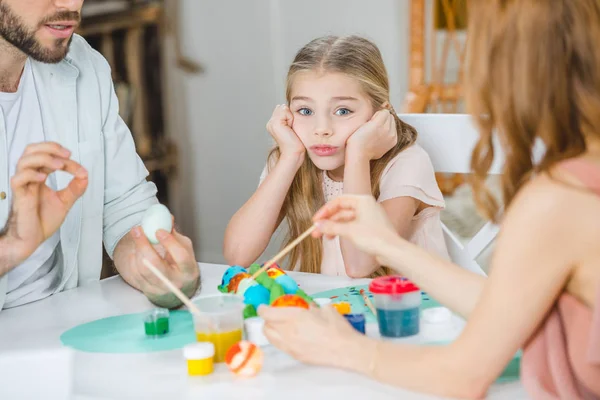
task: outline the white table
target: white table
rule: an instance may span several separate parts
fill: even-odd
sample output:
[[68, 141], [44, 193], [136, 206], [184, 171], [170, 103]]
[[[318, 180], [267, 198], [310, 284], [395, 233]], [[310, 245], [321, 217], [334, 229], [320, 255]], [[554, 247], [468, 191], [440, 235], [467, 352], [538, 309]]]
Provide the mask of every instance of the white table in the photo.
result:
[[[115, 277], [59, 294], [39, 302], [0, 312], [0, 396], [11, 388], [30, 388], [37, 383], [48, 386], [38, 388], [46, 394], [59, 389], [58, 385], [71, 386], [76, 399], [227, 399], [272, 399], [276, 400], [345, 398], [384, 399], [429, 399], [433, 397], [385, 386], [362, 376], [338, 370], [308, 366], [297, 362], [272, 347], [265, 348], [265, 364], [262, 371], [256, 378], [243, 380], [234, 378], [223, 365], [218, 365], [214, 374], [206, 378], [188, 378], [180, 350], [142, 354], [103, 354], [65, 351], [58, 338], [64, 331], [83, 323], [111, 316], [144, 311], [153, 307], [143, 295], [129, 287], [121, 278]], [[293, 273], [293, 277], [309, 294], [340, 287], [363, 284], [369, 281], [299, 273]], [[225, 266], [206, 264], [200, 264], [202, 279], [201, 295], [216, 293]], [[527, 399], [520, 382], [493, 385], [489, 399]], [[73, 373], [69, 374], [68, 365], [72, 366]], [[445, 334], [456, 335], [455, 331]]]

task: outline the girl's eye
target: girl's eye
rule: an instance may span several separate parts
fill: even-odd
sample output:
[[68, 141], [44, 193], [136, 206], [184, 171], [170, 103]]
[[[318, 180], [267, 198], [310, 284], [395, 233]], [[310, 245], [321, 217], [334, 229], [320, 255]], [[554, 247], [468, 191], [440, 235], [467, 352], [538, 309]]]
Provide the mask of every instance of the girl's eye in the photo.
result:
[[307, 108], [302, 108], [298, 110], [298, 113], [301, 115], [308, 116], [313, 114], [312, 110], [311, 110]]
[[343, 108], [336, 110], [335, 114], [339, 116], [344, 116], [348, 115], [352, 113], [349, 109]]

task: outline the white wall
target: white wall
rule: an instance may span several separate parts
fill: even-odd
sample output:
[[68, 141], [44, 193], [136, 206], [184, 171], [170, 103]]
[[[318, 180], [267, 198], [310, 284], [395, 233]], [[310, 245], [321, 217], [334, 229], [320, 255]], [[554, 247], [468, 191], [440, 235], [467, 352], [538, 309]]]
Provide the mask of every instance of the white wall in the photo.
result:
[[373, 40], [380, 48], [389, 73], [392, 90], [391, 100], [398, 108], [407, 88], [408, 22], [409, 0], [307, 0], [300, 2], [277, 0], [180, 0], [184, 53], [202, 64], [206, 70], [204, 74], [191, 76], [169, 67], [167, 95], [170, 131], [178, 145], [181, 163], [179, 177], [172, 187], [173, 211], [181, 231], [194, 239], [197, 260], [208, 262], [222, 262], [222, 240], [228, 220], [255, 190], [271, 142], [265, 126], [274, 106], [284, 101], [284, 80], [287, 68], [297, 50], [313, 38], [326, 34], [360, 34]]

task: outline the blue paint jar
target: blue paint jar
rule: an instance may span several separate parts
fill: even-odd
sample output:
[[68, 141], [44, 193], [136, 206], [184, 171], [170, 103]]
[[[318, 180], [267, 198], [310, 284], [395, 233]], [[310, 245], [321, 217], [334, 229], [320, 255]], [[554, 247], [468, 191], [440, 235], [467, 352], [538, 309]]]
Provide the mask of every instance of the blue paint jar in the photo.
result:
[[365, 326], [366, 320], [364, 314], [344, 314], [343, 316], [345, 317], [348, 322], [352, 325], [354, 329], [363, 334], [365, 334]]
[[393, 338], [398, 338], [416, 335], [419, 333], [420, 319], [421, 293], [419, 288], [405, 278], [398, 276], [384, 276], [373, 280], [369, 287], [370, 292], [373, 293], [374, 303], [377, 313], [377, 317], [380, 333], [382, 337]]

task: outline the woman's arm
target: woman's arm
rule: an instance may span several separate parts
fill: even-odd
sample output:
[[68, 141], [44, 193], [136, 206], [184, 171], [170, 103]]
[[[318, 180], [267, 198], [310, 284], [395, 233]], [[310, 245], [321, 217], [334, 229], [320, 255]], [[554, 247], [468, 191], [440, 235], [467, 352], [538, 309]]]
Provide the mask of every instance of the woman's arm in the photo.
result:
[[[530, 185], [517, 198], [507, 214], [497, 244], [491, 275], [463, 333], [454, 343], [445, 347], [421, 347], [379, 342], [363, 337], [354, 340], [352, 344], [353, 353], [338, 358], [332, 357], [330, 362], [340, 367], [364, 373], [378, 380], [410, 389], [448, 396], [473, 398], [482, 397], [516, 352], [530, 338], [562, 291], [578, 260], [579, 255], [585, 252], [583, 239], [578, 236], [579, 229], [573, 217], [566, 190], [544, 179]], [[452, 287], [456, 282], [448, 281], [445, 286]], [[427, 264], [424, 258], [419, 264]]]

